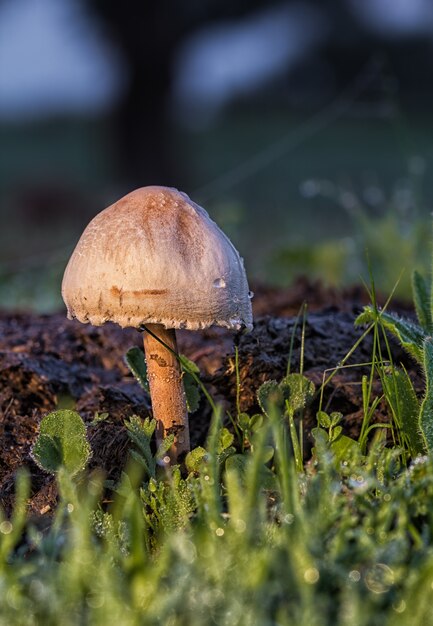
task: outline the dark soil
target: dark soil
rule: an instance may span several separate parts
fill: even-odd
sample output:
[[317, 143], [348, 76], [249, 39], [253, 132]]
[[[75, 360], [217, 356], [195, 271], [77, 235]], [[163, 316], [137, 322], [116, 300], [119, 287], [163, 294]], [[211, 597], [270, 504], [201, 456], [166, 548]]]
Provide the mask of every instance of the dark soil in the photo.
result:
[[[151, 414], [149, 398], [134, 380], [123, 360], [126, 350], [133, 345], [141, 345], [141, 335], [133, 329], [123, 330], [111, 323], [97, 328], [67, 320], [63, 313], [47, 316], [0, 313], [0, 505], [9, 513], [13, 501], [15, 473], [20, 466], [27, 466], [31, 474], [32, 490], [29, 508], [34, 515], [50, 515], [57, 496], [53, 479], [38, 468], [31, 458], [31, 447], [37, 435], [39, 422], [44, 415], [58, 407], [75, 406], [88, 425], [88, 434], [93, 453], [90, 468], [101, 467], [109, 478], [116, 479], [127, 461], [129, 444], [123, 421], [133, 414], [144, 416]], [[215, 400], [234, 413], [236, 400], [236, 376], [234, 364], [234, 346], [238, 344], [241, 387], [241, 410], [252, 413], [258, 411], [256, 392], [261, 383], [270, 379], [281, 379], [286, 371], [296, 317], [303, 302], [309, 304], [305, 332], [304, 372], [319, 388], [325, 371], [338, 365], [363, 331], [354, 328], [353, 321], [360, 308], [367, 300], [362, 287], [339, 292], [300, 280], [289, 290], [257, 287], [254, 300], [255, 328], [248, 335], [234, 334], [218, 327], [199, 332], [179, 331], [178, 338], [180, 350], [200, 367], [202, 380]], [[326, 388], [324, 409], [343, 412], [345, 433], [357, 435], [362, 418], [360, 381], [366, 367], [342, 368]], [[190, 418], [193, 445], [203, 444], [211, 416], [207, 402], [202, 398], [199, 409]], [[367, 338], [349, 359], [348, 363], [367, 363], [371, 357], [371, 339]], [[298, 322], [293, 344], [291, 371], [300, 371], [301, 325]], [[310, 430], [315, 424], [316, 401], [305, 418], [306, 440], [311, 446]], [[402, 361], [418, 380], [414, 365], [394, 343], [394, 360]], [[96, 413], [108, 412], [109, 417], [95, 426], [91, 423]], [[387, 407], [381, 406], [376, 419], [387, 420]]]

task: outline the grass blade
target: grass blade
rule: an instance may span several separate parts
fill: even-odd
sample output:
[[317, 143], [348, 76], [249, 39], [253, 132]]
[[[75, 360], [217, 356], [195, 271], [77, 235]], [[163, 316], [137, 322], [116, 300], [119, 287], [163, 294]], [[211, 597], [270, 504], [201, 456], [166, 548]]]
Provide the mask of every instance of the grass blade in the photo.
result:
[[145, 358], [143, 351], [137, 347], [131, 347], [126, 353], [125, 358], [125, 362], [139, 384], [145, 391], [149, 393], [149, 387], [147, 377], [147, 370]]
[[[419, 363], [423, 364], [423, 343], [427, 336], [426, 332], [418, 325], [409, 320], [401, 318], [394, 314], [381, 311], [379, 314], [380, 320], [384, 328], [396, 336], [401, 343], [404, 349], [416, 359]], [[366, 306], [363, 311], [358, 317], [354, 323], [357, 325], [374, 322], [376, 318], [377, 314], [371, 306]]]
[[427, 448], [430, 453], [433, 451], [433, 338], [428, 338], [424, 343], [424, 366], [426, 381], [426, 390], [424, 399], [421, 405], [419, 423], [421, 431], [426, 443]]
[[418, 319], [420, 324], [424, 330], [430, 334], [433, 328], [431, 302], [431, 288], [429, 282], [415, 270], [412, 276], [412, 288], [413, 298]]
[[387, 373], [382, 380], [386, 399], [391, 409], [395, 423], [399, 425], [402, 433], [407, 441], [410, 454], [412, 458], [425, 452], [425, 445], [420, 431], [418, 422], [420, 413], [420, 404], [415, 392], [413, 385], [406, 371], [394, 368], [391, 373]]

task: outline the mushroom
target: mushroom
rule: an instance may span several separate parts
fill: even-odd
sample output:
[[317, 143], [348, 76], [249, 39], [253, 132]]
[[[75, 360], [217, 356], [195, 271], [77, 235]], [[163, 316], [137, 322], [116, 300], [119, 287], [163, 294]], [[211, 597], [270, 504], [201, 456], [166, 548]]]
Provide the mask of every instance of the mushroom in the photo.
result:
[[176, 329], [197, 330], [217, 325], [236, 330], [252, 328], [251, 298], [242, 259], [228, 238], [210, 218], [206, 211], [176, 189], [158, 186], [150, 186], [135, 190], [101, 212], [86, 227], [68, 263], [63, 277], [62, 294], [70, 318], [98, 326], [110, 320], [122, 326], [144, 330], [144, 346], [153, 415], [157, 422], [158, 441], [172, 432], [176, 436], [170, 455], [173, 460], [190, 449], [188, 418], [181, 370], [177, 356]]

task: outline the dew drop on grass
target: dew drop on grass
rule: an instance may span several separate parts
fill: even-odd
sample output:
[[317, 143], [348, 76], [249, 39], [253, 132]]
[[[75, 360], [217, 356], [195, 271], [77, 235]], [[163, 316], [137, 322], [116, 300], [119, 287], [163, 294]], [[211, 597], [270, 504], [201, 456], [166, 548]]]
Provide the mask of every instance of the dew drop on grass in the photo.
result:
[[314, 584], [318, 582], [320, 576], [319, 572], [316, 568], [312, 567], [314, 568], [308, 568], [304, 573], [304, 580], [309, 584]]
[[224, 278], [220, 277], [222, 278], [215, 279], [213, 283], [213, 286], [216, 288], [224, 288], [226, 287], [226, 283], [224, 279]]
[[394, 572], [390, 567], [382, 563], [377, 563], [368, 570], [365, 576], [365, 582], [368, 589], [374, 593], [381, 594], [387, 592], [394, 583]]
[[86, 601], [87, 605], [91, 608], [101, 608], [103, 605], [105, 601], [104, 595], [101, 593], [89, 592], [86, 597]]
[[43, 600], [47, 597], [48, 593], [46, 586], [39, 580], [35, 579], [30, 582], [29, 590], [32, 597], [38, 600]]
[[403, 613], [405, 611], [406, 607], [406, 603], [404, 600], [400, 600], [402, 601], [395, 603], [394, 602], [392, 606], [395, 612], [399, 613]]
[[356, 583], [360, 581], [361, 577], [361, 575], [359, 571], [357, 570], [351, 570], [348, 576], [351, 581]]
[[370, 486], [369, 481], [365, 480], [365, 478], [361, 475], [351, 475], [349, 480], [348, 482], [351, 488], [357, 493], [364, 493], [369, 487]]
[[240, 518], [235, 521], [235, 532], [240, 534], [244, 532], [246, 529], [246, 524], [244, 520]]
[[11, 533], [13, 529], [13, 525], [8, 521], [3, 521], [0, 525], [0, 533], [6, 535]]

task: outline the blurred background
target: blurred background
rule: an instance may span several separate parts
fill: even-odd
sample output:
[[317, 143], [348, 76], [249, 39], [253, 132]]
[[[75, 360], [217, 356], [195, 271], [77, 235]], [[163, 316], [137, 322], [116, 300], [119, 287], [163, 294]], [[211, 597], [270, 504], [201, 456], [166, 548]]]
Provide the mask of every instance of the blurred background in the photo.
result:
[[0, 0], [0, 306], [50, 311], [60, 307], [60, 280], [66, 262], [81, 232], [92, 216], [135, 187], [156, 183], [180, 188], [208, 210], [245, 257], [248, 273], [256, 281], [288, 285], [299, 273], [337, 285], [357, 282], [366, 272], [366, 248], [379, 288], [390, 290], [405, 267], [397, 291], [407, 295], [413, 267], [428, 268], [431, 243], [433, 128], [433, 3], [429, 0], [249, 0], [160, 0], [156, 2], [105, 0]]

